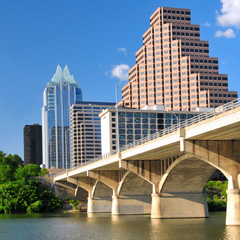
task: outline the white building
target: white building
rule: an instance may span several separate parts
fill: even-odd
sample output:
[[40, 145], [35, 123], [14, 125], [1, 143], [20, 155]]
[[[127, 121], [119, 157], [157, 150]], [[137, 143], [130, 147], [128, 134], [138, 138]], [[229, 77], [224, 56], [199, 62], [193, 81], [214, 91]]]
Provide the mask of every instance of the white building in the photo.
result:
[[[191, 118], [196, 115], [197, 115], [203, 112], [193, 112], [185, 111], [187, 112], [171, 111], [160, 110], [156, 107], [152, 106], [150, 108], [146, 107], [143, 109], [135, 109], [119, 108], [118, 113], [119, 145], [120, 147], [133, 142], [147, 136], [147, 135], [156, 133], [158, 131], [166, 128], [183, 120]], [[116, 113], [116, 109], [105, 109], [100, 115], [101, 121], [102, 143], [102, 154], [106, 154], [112, 151], [117, 149], [117, 132]]]

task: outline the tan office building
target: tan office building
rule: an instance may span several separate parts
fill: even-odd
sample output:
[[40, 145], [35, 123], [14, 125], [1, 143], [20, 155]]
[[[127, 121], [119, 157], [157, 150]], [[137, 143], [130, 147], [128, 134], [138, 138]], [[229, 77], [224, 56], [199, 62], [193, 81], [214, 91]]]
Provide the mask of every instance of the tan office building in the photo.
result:
[[138, 109], [148, 105], [164, 105], [165, 110], [184, 111], [194, 111], [199, 107], [216, 107], [237, 98], [237, 92], [228, 91], [228, 76], [225, 74], [219, 74], [218, 67], [218, 58], [209, 56], [209, 42], [200, 40], [200, 29], [199, 25], [191, 24], [191, 17], [189, 9], [181, 9], [160, 7], [154, 12], [150, 18], [150, 28], [143, 34], [143, 46], [136, 52], [136, 64], [130, 69], [129, 74], [130, 80], [122, 89], [122, 100], [121, 104], [125, 107]]

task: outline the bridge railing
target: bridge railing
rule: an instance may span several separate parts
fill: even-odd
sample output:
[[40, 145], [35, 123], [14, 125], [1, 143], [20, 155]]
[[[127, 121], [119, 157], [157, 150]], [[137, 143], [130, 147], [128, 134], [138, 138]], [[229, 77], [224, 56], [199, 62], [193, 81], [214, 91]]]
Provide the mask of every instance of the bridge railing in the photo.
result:
[[[141, 139], [135, 141], [129, 144], [125, 145], [120, 148], [120, 152], [127, 150], [140, 145], [144, 143], [149, 142], [158, 138], [169, 134], [173, 132], [175, 132], [180, 128], [184, 128], [211, 118], [215, 116], [231, 110], [240, 107], [240, 98], [232, 101], [216, 108], [195, 116], [189, 119], [184, 120], [180, 120], [177, 124], [172, 125], [169, 127], [165, 129], [159, 131], [153, 134], [147, 136]], [[117, 152], [118, 151], [114, 150], [113, 151], [90, 160], [74, 167], [68, 170], [73, 170], [80, 167], [87, 165], [100, 160], [111, 156], [117, 153]], [[66, 172], [66, 171], [62, 172], [56, 175], [60, 175]]]

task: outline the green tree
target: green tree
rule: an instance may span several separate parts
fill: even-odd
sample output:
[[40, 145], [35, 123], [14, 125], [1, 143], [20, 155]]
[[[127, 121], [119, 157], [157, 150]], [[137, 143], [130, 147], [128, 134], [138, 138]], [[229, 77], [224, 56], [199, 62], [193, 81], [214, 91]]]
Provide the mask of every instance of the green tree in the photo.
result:
[[5, 156], [6, 154], [2, 151], [0, 151], [0, 163], [1, 161]]
[[19, 168], [17, 167], [22, 166], [23, 161], [22, 160], [18, 155], [13, 155], [9, 154], [7, 157], [6, 154], [1, 151], [0, 152], [0, 184], [6, 182], [15, 180], [14, 179], [14, 172]]
[[226, 205], [227, 195], [226, 191], [228, 187], [228, 183], [227, 181], [223, 182], [217, 181], [209, 181], [206, 185], [207, 199], [209, 210], [210, 211], [225, 211], [226, 209]]
[[18, 180], [22, 181], [26, 181], [34, 177], [35, 177], [39, 176], [41, 172], [41, 168], [37, 165], [33, 164], [29, 164], [23, 167], [23, 166], [18, 167], [15, 172], [14, 175], [15, 179]]
[[58, 208], [62, 206], [62, 202], [59, 197], [54, 195], [51, 191], [49, 191], [38, 181], [36, 177], [41, 176], [48, 174], [47, 169], [42, 169], [38, 166], [34, 164], [30, 164], [26, 166], [23, 166], [23, 162], [21, 158], [17, 155], [12, 155], [10, 154], [6, 156], [5, 152], [0, 151], [0, 213], [8, 213], [31, 212], [48, 212], [53, 211]]
[[41, 169], [40, 176], [44, 176], [50, 173], [48, 171], [46, 168], [42, 168], [44, 169]]

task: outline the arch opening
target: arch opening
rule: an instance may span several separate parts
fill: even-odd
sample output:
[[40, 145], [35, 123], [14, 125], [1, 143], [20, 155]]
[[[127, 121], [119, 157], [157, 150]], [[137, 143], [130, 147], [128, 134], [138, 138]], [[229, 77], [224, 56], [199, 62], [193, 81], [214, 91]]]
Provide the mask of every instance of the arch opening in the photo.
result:
[[203, 217], [209, 217], [208, 209], [207, 200], [205, 189], [205, 185], [208, 181], [214, 174], [217, 168], [208, 162], [201, 159], [191, 154], [185, 154], [175, 161], [169, 168], [165, 173], [160, 182], [159, 187], [159, 195], [153, 196], [153, 201], [152, 218], [168, 218]]

